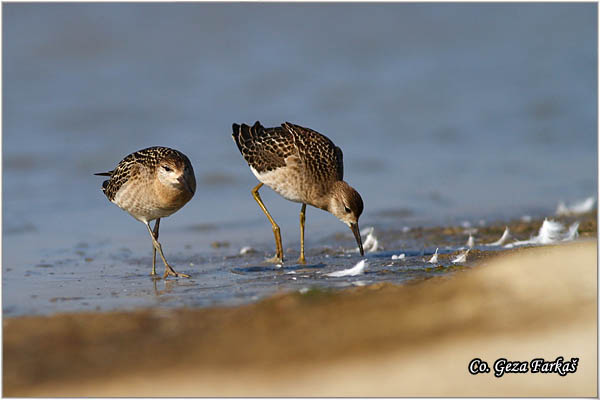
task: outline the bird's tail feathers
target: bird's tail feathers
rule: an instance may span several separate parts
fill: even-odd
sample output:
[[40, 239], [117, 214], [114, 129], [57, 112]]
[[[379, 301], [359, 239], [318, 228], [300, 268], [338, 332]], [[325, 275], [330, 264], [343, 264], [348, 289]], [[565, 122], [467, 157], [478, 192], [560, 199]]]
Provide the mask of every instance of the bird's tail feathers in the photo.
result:
[[243, 143], [250, 141], [255, 138], [261, 135], [265, 128], [257, 120], [254, 125], [250, 126], [246, 124], [241, 124], [241, 125], [234, 123], [232, 126], [233, 133], [232, 135], [239, 148]]

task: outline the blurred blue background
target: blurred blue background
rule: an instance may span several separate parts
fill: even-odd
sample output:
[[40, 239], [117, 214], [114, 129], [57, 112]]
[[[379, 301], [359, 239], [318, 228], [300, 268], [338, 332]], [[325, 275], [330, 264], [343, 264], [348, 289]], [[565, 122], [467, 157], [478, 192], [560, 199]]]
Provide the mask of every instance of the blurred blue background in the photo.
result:
[[[449, 223], [453, 221], [520, 217], [524, 214], [552, 213], [559, 200], [572, 201], [597, 193], [597, 5], [592, 3], [420, 4], [179, 3], [161, 4], [70, 3], [66, 4], [3, 3], [3, 231], [5, 264], [36, 259], [78, 242], [124, 244], [137, 251], [149, 253], [150, 244], [144, 227], [106, 200], [100, 190], [102, 179], [91, 174], [112, 169], [125, 155], [147, 146], [164, 145], [186, 152], [194, 166], [199, 187], [194, 199], [161, 226], [167, 250], [180, 252], [178, 237], [185, 237], [201, 254], [211, 240], [236, 240], [273, 248], [271, 228], [249, 193], [256, 181], [230, 138], [232, 123], [260, 121], [267, 127], [288, 121], [315, 129], [331, 138], [344, 151], [346, 180], [362, 194], [366, 207], [360, 225], [394, 226]], [[287, 202], [265, 187], [262, 198], [282, 228], [285, 246], [298, 246], [298, 204]], [[307, 213], [308, 244], [347, 229], [332, 216], [311, 208]]]

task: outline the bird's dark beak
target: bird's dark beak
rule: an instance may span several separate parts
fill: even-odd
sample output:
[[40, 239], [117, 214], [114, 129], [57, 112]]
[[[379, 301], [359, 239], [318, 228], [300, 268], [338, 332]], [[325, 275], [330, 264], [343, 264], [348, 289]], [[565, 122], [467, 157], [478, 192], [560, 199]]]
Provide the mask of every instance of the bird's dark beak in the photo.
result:
[[353, 223], [355, 224], [350, 224], [350, 227], [356, 239], [360, 252], [361, 256], [364, 256], [364, 252], [363, 248], [362, 241], [360, 234], [358, 223]]
[[195, 191], [192, 185], [185, 179], [185, 175], [183, 175], [178, 178], [178, 181], [193, 195]]

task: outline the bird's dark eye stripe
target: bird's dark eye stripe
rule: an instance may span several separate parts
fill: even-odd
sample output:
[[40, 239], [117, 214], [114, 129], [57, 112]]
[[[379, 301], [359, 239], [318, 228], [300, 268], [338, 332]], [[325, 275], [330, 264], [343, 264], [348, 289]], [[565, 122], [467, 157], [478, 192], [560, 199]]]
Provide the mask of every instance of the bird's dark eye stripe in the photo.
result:
[[165, 165], [162, 166], [162, 167], [165, 171], [170, 172], [171, 170], [171, 168]]
[[348, 213], [352, 212], [351, 211], [348, 207], [343, 207], [345, 208], [345, 212]]

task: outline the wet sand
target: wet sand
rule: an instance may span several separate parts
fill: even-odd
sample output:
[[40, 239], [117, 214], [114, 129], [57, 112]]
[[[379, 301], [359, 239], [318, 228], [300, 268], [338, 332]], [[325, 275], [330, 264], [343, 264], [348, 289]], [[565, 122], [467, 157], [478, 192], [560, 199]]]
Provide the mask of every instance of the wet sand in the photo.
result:
[[[495, 257], [483, 257], [476, 268], [461, 270], [451, 276], [436, 277], [406, 285], [384, 283], [336, 291], [313, 290], [276, 296], [245, 306], [124, 312], [63, 314], [47, 317], [4, 318], [3, 396], [499, 396], [597, 396], [597, 240], [586, 238], [576, 243], [518, 250]], [[577, 371], [564, 377], [554, 374], [509, 374], [497, 379], [492, 372], [473, 376], [466, 370], [470, 361], [477, 357], [488, 362], [491, 369], [496, 358], [525, 361], [540, 357], [550, 360], [579, 358]]]

